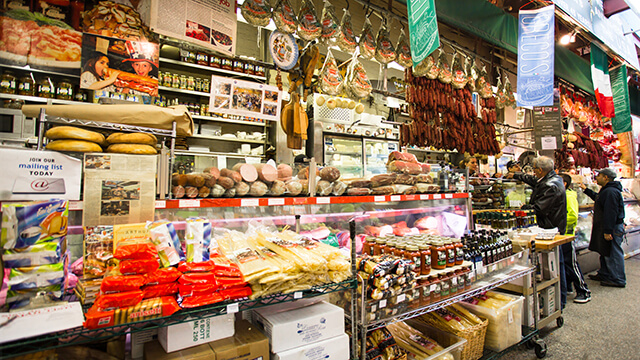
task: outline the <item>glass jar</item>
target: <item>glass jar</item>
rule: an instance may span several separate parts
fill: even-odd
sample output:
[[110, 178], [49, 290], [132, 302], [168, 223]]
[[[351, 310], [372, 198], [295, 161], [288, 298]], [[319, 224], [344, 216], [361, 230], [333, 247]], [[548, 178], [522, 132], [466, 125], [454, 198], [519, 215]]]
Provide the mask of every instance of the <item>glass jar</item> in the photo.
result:
[[255, 68], [253, 64], [245, 63], [244, 66], [244, 73], [245, 73], [249, 75], [254, 75], [255, 73]]
[[442, 298], [442, 284], [437, 276], [432, 276], [431, 278], [430, 276], [431, 282], [431, 302], [433, 303], [441, 300]]
[[196, 63], [200, 65], [203, 65], [208, 66], [209, 64], [209, 55], [207, 54], [202, 52], [198, 52], [196, 55]]
[[429, 245], [425, 243], [423, 243], [419, 245], [420, 257], [421, 264], [420, 273], [422, 275], [427, 275], [430, 273], [431, 269], [431, 253]]
[[221, 68], [221, 58], [218, 56], [212, 54], [210, 57], [210, 61], [209, 66], [216, 68]]
[[51, 81], [50, 77], [44, 77], [37, 83], [38, 87], [38, 96], [46, 98], [54, 98], [55, 96], [55, 88], [52, 81]]
[[458, 287], [458, 292], [461, 292], [465, 290], [466, 288], [466, 273], [464, 269], [456, 270]]
[[420, 280], [418, 284], [418, 288], [420, 289], [420, 304], [421, 306], [425, 306], [431, 303], [431, 290], [432, 280], [429, 278], [425, 280]]
[[405, 258], [409, 260], [414, 261], [413, 262], [415, 266], [414, 272], [418, 275], [420, 275], [421, 271], [421, 255], [418, 247], [414, 245], [409, 245], [411, 246], [407, 246], [407, 250], [405, 252]]
[[15, 94], [16, 92], [16, 79], [12, 72], [6, 71], [8, 72], [3, 73], [1, 77], [0, 78], [0, 92], [8, 94]]
[[366, 236], [363, 241], [362, 252], [363, 255], [373, 255], [373, 249], [370, 237]]
[[387, 254], [389, 253], [389, 249], [386, 242], [386, 239], [382, 238], [378, 238], [377, 242], [380, 246], [380, 254], [382, 255]]
[[244, 71], [244, 66], [243, 62], [242, 62], [238, 60], [234, 60], [233, 63], [233, 71], [241, 73], [245, 72]]
[[439, 274], [438, 277], [439, 282], [441, 285], [441, 294], [440, 292], [441, 299], [444, 299], [450, 296], [451, 287], [450, 278], [445, 272], [444, 274]]
[[450, 296], [452, 296], [456, 295], [459, 289], [458, 288], [458, 279], [457, 275], [454, 270], [454, 272], [448, 274], [450, 285]]
[[464, 261], [464, 249], [463, 251], [464, 246], [461, 240], [459, 239], [454, 239], [453, 242], [455, 254], [455, 265], [462, 265]]
[[203, 79], [202, 87], [202, 91], [208, 93], [210, 90], [210, 79], [206, 78], [208, 79]]
[[56, 97], [57, 99], [66, 100], [72, 100], [73, 98], [73, 85], [67, 80], [63, 80], [57, 84], [56, 91]]
[[172, 77], [172, 81], [171, 86], [174, 88], [180, 88], [180, 75], [178, 74], [173, 74]]
[[404, 244], [399, 242], [395, 244], [397, 245], [396, 246], [394, 250], [394, 255], [400, 258], [404, 258]]
[[189, 76], [187, 79], [187, 82], [186, 89], [192, 91], [195, 89], [195, 79], [193, 76]]
[[233, 69], [233, 63], [231, 59], [227, 58], [221, 58], [221, 67], [222, 69], [232, 71]]
[[455, 249], [451, 240], [446, 240], [444, 245], [446, 250], [446, 257], [447, 255], [446, 265], [447, 267], [451, 267], [455, 266], [456, 257], [455, 250]]
[[373, 255], [380, 255], [382, 254], [382, 250], [381, 243], [382, 239], [376, 239], [374, 244], [373, 245]]
[[265, 76], [265, 70], [264, 66], [256, 65], [255, 68], [255, 75], [260, 76]]
[[185, 75], [180, 75], [179, 81], [180, 80], [179, 84], [179, 88], [183, 90], [186, 90], [187, 88], [187, 76]]
[[18, 87], [18, 94], [20, 95], [31, 96], [35, 96], [36, 84], [32, 74], [29, 74], [29, 75], [22, 77], [19, 82]]
[[431, 267], [434, 269], [441, 270], [447, 268], [447, 258], [446, 249], [442, 241], [434, 240], [431, 244], [431, 258], [432, 256]]
[[199, 92], [203, 91], [203, 86], [202, 88], [203, 83], [201, 78], [197, 77], [195, 79], [195, 91], [199, 91]]
[[172, 74], [168, 72], [164, 72], [162, 75], [162, 77], [159, 77], [159, 79], [164, 87], [172, 87], [173, 80], [173, 76]]
[[475, 273], [471, 266], [467, 266], [466, 268], [465, 266], [465, 288], [466, 290], [470, 289], [475, 281]]

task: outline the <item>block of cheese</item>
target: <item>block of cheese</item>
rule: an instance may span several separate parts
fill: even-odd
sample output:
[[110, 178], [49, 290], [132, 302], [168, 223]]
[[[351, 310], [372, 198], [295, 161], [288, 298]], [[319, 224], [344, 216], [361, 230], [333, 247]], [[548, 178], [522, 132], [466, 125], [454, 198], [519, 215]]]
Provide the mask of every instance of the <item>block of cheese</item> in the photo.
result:
[[93, 142], [86, 141], [80, 140], [55, 140], [46, 144], [46, 149], [50, 150], [61, 151], [84, 152], [102, 152], [101, 146]]
[[62, 139], [75, 140], [80, 140], [87, 141], [95, 143], [100, 144], [104, 143], [105, 139], [103, 135], [97, 132], [91, 131], [76, 127], [70, 126], [58, 126], [50, 129], [45, 133], [45, 137], [51, 140], [58, 140]]
[[153, 134], [141, 133], [113, 133], [106, 139], [109, 144], [141, 144], [153, 146], [157, 145], [157, 138]]
[[157, 150], [153, 147], [148, 145], [136, 144], [112, 144], [107, 148], [107, 152], [116, 153], [135, 154], [144, 155], [148, 155], [157, 154]]

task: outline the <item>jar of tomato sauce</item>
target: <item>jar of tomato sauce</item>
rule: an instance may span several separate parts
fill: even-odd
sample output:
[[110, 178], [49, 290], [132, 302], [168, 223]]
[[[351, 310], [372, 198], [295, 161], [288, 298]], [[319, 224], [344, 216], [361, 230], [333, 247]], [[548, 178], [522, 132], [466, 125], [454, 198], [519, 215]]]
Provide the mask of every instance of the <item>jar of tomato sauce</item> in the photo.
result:
[[431, 242], [431, 248], [430, 248], [432, 260], [431, 263], [431, 267], [434, 269], [441, 270], [447, 268], [447, 258], [446, 249], [442, 241], [435, 240]]

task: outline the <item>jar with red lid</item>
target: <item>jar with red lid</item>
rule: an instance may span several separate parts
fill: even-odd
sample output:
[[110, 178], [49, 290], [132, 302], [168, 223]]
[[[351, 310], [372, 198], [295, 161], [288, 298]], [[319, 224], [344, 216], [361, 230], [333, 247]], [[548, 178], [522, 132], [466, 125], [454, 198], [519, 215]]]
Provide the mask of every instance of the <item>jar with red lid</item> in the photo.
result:
[[464, 246], [461, 240], [459, 239], [454, 239], [453, 242], [455, 253], [455, 265], [462, 265], [464, 261], [464, 249], [463, 251]]
[[430, 273], [431, 269], [431, 253], [429, 245], [425, 243], [423, 243], [419, 245], [419, 247], [421, 264], [420, 273], [422, 275], [427, 275]]
[[419, 250], [417, 246], [413, 245], [409, 245], [406, 250], [405, 253], [405, 258], [409, 260], [414, 261], [413, 262], [415, 266], [414, 272], [418, 275], [420, 275], [421, 271], [421, 255]]
[[451, 240], [446, 240], [444, 244], [446, 251], [447, 260], [446, 265], [447, 267], [451, 267], [455, 266], [455, 248]]
[[431, 244], [431, 248], [430, 248], [432, 260], [431, 263], [431, 267], [434, 269], [441, 270], [447, 268], [447, 258], [446, 249], [442, 241], [434, 240]]

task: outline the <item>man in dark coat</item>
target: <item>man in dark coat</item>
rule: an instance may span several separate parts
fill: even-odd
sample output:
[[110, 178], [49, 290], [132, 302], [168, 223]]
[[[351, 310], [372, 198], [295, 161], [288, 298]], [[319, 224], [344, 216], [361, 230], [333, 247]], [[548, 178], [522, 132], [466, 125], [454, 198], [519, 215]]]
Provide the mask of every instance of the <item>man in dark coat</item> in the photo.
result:
[[[535, 176], [528, 175], [518, 172], [514, 174], [510, 173], [505, 177], [523, 181], [523, 182], [534, 188], [533, 189], [529, 204], [523, 206], [524, 209], [534, 209], [538, 226], [544, 229], [550, 229], [557, 228], [560, 234], [564, 235], [566, 231], [567, 218], [566, 194], [563, 180], [554, 170], [554, 163], [551, 158], [542, 156], [533, 160], [533, 168]], [[561, 307], [565, 308], [567, 292], [565, 273], [563, 266], [558, 266], [559, 270], [561, 287]], [[562, 251], [559, 251], [559, 264], [564, 264], [564, 257]]]
[[603, 286], [626, 287], [626, 279], [624, 265], [624, 252], [621, 246], [624, 234], [624, 222], [625, 214], [621, 183], [613, 180], [618, 176], [612, 169], [606, 168], [599, 171], [595, 179], [601, 187], [600, 192], [596, 193], [582, 184], [583, 189], [585, 194], [595, 201], [593, 217], [593, 223], [589, 250], [600, 253], [600, 269], [596, 275], [588, 275], [592, 279], [600, 281]]

